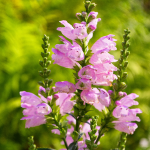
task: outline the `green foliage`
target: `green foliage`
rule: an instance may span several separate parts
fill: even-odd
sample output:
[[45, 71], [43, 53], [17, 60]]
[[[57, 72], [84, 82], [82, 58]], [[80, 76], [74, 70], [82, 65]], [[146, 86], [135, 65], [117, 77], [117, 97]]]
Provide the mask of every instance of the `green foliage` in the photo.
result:
[[[58, 22], [61, 20], [66, 20], [72, 24], [78, 21], [75, 16], [76, 12], [81, 12], [85, 8], [82, 0], [62, 0], [12, 0], [0, 0], [0, 53], [1, 51], [0, 60], [0, 107], [0, 149], [9, 150], [15, 149], [18, 150], [28, 150], [27, 139], [28, 136], [34, 135], [36, 147], [51, 147], [55, 149], [60, 149], [61, 147], [60, 142], [56, 135], [52, 134], [46, 125], [42, 125], [38, 127], [27, 129], [24, 128], [25, 121], [19, 121], [22, 116], [22, 108], [20, 108], [20, 100], [19, 91], [28, 91], [37, 94], [38, 88], [37, 81], [41, 80], [37, 72], [41, 69], [38, 62], [41, 58], [40, 56], [42, 40], [43, 35], [46, 34], [50, 37], [49, 41], [51, 45], [49, 49], [54, 48], [56, 43], [59, 43], [59, 35], [62, 35], [55, 29], [62, 25]], [[138, 101], [140, 105], [139, 106], [143, 113], [139, 115], [141, 119], [141, 123], [138, 123], [139, 128], [135, 131], [134, 135], [129, 135], [126, 146], [126, 150], [137, 149], [137, 150], [141, 149], [139, 143], [141, 138], [148, 138], [150, 117], [150, 84], [149, 80], [150, 74], [150, 55], [149, 50], [150, 44], [149, 40], [150, 34], [150, 16], [148, 13], [149, 4], [148, 0], [144, 0], [144, 8], [141, 0], [128, 0], [124, 1], [116, 0], [93, 0], [93, 2], [97, 4], [95, 11], [99, 12], [99, 16], [102, 20], [98, 25], [97, 29], [94, 33], [94, 37], [89, 44], [91, 47], [93, 43], [102, 36], [110, 34], [114, 34], [117, 41], [118, 51], [112, 52], [117, 60], [119, 57], [119, 50], [121, 49], [122, 35], [125, 28], [129, 28], [131, 32], [130, 37], [130, 45], [129, 49], [130, 53], [130, 57], [128, 58], [129, 64], [127, 68], [128, 76], [126, 82], [128, 86], [125, 91], [129, 94], [134, 92], [139, 95]], [[72, 71], [61, 67], [57, 65], [50, 65], [51, 72], [50, 77], [54, 80], [53, 84], [58, 81], [67, 81], [74, 82]], [[101, 143], [98, 148], [105, 150], [117, 147], [117, 142], [119, 139], [119, 131], [112, 130], [105, 135], [105, 136], [101, 138]], [[92, 115], [97, 115], [98, 111], [91, 111]]]

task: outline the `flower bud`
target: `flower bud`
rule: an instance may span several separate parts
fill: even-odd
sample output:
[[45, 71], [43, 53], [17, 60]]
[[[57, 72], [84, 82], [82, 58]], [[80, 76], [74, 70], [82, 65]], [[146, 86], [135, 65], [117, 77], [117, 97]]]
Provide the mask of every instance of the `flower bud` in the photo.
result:
[[44, 83], [42, 81], [38, 81], [38, 84], [43, 87], [44, 87]]
[[125, 79], [127, 78], [128, 74], [127, 72], [123, 72], [123, 74], [122, 78]]
[[123, 91], [127, 86], [125, 82], [121, 82], [120, 85], [120, 87]]
[[128, 64], [128, 61], [125, 61], [124, 64], [124, 68], [126, 68]]
[[49, 80], [48, 81], [48, 87], [52, 84], [53, 80], [51, 79]]
[[82, 12], [82, 16], [85, 18], [87, 16], [87, 12]]
[[87, 12], [88, 10], [88, 9], [91, 3], [91, 1], [87, 0], [89, 1], [85, 1], [85, 6]]
[[126, 57], [129, 56], [130, 52], [131, 51], [126, 51], [126, 54], [125, 52]]
[[42, 71], [38, 71], [40, 76], [44, 77], [43, 76], [43, 72]]
[[82, 21], [83, 19], [82, 14], [80, 13], [76, 13], [76, 16], [79, 21]]
[[41, 66], [42, 68], [43, 66], [43, 61], [39, 61], [39, 63]]
[[95, 3], [91, 3], [89, 7], [89, 12], [91, 12], [96, 6], [96, 4]]

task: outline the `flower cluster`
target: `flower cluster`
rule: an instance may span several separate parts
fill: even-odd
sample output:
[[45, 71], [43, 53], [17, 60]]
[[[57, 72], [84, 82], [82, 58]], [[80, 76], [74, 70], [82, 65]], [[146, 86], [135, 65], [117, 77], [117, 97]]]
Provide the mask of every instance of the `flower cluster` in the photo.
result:
[[26, 123], [26, 128], [28, 128], [41, 125], [41, 124], [45, 124], [46, 122], [45, 114], [46, 115], [48, 115], [52, 111], [50, 106], [47, 104], [48, 100], [49, 99], [47, 99], [42, 96], [40, 97], [42, 98], [40, 98], [33, 94], [28, 92], [22, 91], [21, 93], [20, 91], [21, 99], [21, 107], [26, 109], [23, 110], [23, 115], [24, 115], [26, 116], [21, 119], [22, 120], [27, 120]]
[[[42, 62], [43, 72], [39, 72], [44, 79], [44, 84], [41, 80], [39, 94], [40, 98], [33, 94], [26, 91], [20, 92], [22, 102], [21, 107], [24, 108], [23, 113], [24, 117], [21, 120], [27, 120], [26, 124], [26, 128], [37, 126], [43, 124], [47, 121], [53, 125], [52, 132], [60, 136], [67, 149], [71, 149], [70, 146], [80, 150], [89, 149], [95, 149], [101, 136], [107, 131], [106, 129], [113, 127], [118, 130], [132, 135], [137, 127], [137, 123], [133, 123], [130, 121], [140, 121], [139, 117], [135, 116], [142, 111], [138, 108], [134, 109], [129, 109], [133, 105], [138, 105], [138, 102], [133, 100], [139, 96], [133, 93], [128, 95], [119, 88], [121, 84], [121, 76], [114, 75], [114, 71], [119, 71], [112, 63], [117, 61], [109, 52], [112, 50], [116, 50], [116, 44], [112, 34], [102, 37], [95, 42], [92, 47], [88, 48], [88, 43], [93, 36], [93, 32], [96, 30], [97, 24], [101, 19], [97, 17], [98, 13], [91, 10], [95, 7], [95, 4], [90, 1], [86, 1], [85, 5], [86, 11], [81, 13], [76, 14], [77, 17], [82, 23], [75, 23], [72, 27], [65, 19], [59, 22], [65, 27], [59, 27], [56, 29], [64, 35], [59, 37], [63, 44], [56, 44], [52, 50], [54, 54], [52, 56], [53, 63], [63, 67], [73, 69], [75, 78], [75, 82], [74, 84], [67, 81], [56, 82], [54, 87], [50, 89], [49, 87], [52, 81], [47, 78], [50, 71], [46, 72], [48, 64], [46, 56], [48, 55], [47, 51], [48, 45], [46, 40], [43, 47], [45, 52], [42, 56], [44, 61]], [[87, 114], [91, 109], [91, 107], [98, 110], [101, 113], [106, 113], [104, 117], [100, 122], [102, 123], [97, 127], [98, 117], [94, 116], [90, 116]], [[106, 86], [113, 87], [113, 91], [108, 91], [101, 87]], [[113, 82], [116, 79], [118, 83], [118, 87], [115, 89]], [[107, 126], [113, 122], [113, 126]], [[123, 54], [121, 57], [123, 63]], [[46, 36], [45, 40], [49, 39]]]
[[131, 121], [140, 121], [140, 118], [136, 116], [136, 114], [141, 113], [142, 113], [140, 109], [136, 108], [137, 109], [130, 109], [128, 108], [132, 106], [133, 105], [138, 105], [138, 102], [133, 100], [139, 96], [137, 95], [133, 93], [132, 93], [128, 95], [125, 93], [126, 96], [122, 98], [118, 101], [116, 101], [116, 103], [117, 107], [115, 108], [113, 112], [113, 116], [116, 118], [118, 118], [118, 121], [113, 121], [115, 124], [115, 129], [116, 129], [123, 132], [130, 134], [133, 134], [136, 128], [138, 127], [136, 123], [132, 123]]

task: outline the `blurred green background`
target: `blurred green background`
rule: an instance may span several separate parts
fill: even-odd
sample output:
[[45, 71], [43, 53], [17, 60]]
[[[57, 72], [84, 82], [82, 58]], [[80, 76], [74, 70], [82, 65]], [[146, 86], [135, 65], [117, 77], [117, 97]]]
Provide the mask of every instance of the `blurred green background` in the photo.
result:
[[[37, 94], [39, 85], [38, 87], [37, 81], [42, 80], [38, 74], [38, 70], [41, 69], [38, 62], [41, 58], [40, 53], [42, 50], [41, 46], [44, 33], [49, 36], [51, 45], [49, 50], [60, 42], [58, 36], [62, 34], [55, 29], [60, 26], [59, 20], [66, 20], [70, 23], [73, 24], [78, 21], [74, 15], [78, 12], [84, 11], [84, 5], [83, 0], [0, 0], [0, 86], [0, 150], [28, 150], [27, 137], [34, 134], [36, 146], [47, 147], [52, 147], [56, 149], [61, 149], [60, 142], [57, 136], [51, 133], [49, 128], [45, 125], [43, 125], [33, 128], [25, 129], [25, 121], [21, 121], [22, 113], [23, 108], [20, 108], [20, 98], [19, 91], [28, 91]], [[134, 135], [128, 135], [126, 150], [148, 150], [145, 146], [147, 145], [150, 134], [150, 69], [150, 0], [94, 0], [92, 1], [98, 4], [95, 10], [99, 13], [98, 17], [102, 19], [94, 33], [93, 39], [90, 42], [90, 47], [98, 39], [103, 36], [110, 34], [114, 34], [117, 41], [117, 45], [118, 51], [112, 52], [118, 60], [121, 46], [123, 31], [126, 27], [131, 30], [130, 51], [128, 71], [129, 76], [127, 80], [128, 87], [126, 90], [127, 94], [134, 92], [139, 95], [138, 100], [140, 104], [138, 107], [144, 112], [140, 116], [142, 122], [138, 123], [139, 128], [135, 131]], [[57, 65], [51, 65], [50, 69], [52, 70], [51, 78], [53, 78], [54, 82], [67, 80], [68, 81], [73, 82], [73, 76], [70, 69], [66, 69]], [[105, 135], [101, 140], [101, 143], [98, 149], [105, 150], [115, 148], [119, 139], [119, 131], [112, 130]]]

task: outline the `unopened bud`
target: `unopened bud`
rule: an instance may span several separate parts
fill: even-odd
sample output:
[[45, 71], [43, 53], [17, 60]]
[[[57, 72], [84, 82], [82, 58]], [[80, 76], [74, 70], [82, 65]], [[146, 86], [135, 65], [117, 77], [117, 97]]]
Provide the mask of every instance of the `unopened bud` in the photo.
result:
[[47, 61], [46, 66], [47, 68], [51, 63], [51, 61]]
[[128, 61], [125, 61], [124, 64], [124, 68], [126, 68], [128, 64]]
[[44, 83], [42, 81], [38, 81], [38, 84], [43, 87], [44, 87]]
[[51, 72], [51, 70], [47, 70], [47, 76], [49, 76]]
[[43, 71], [44, 73], [47, 72], [47, 68], [43, 68]]
[[96, 4], [95, 3], [91, 3], [89, 7], [89, 12], [91, 12], [96, 6]]
[[121, 82], [120, 85], [121, 90], [125, 89], [127, 86], [125, 82]]
[[123, 72], [123, 74], [122, 78], [125, 79], [127, 78], [128, 74], [127, 72]]
[[91, 3], [91, 1], [87, 0], [89, 1], [85, 1], [85, 6], [87, 13], [89, 8], [89, 7]]
[[53, 81], [51, 78], [48, 82], [48, 86], [49, 88], [52, 83]]
[[82, 16], [85, 18], [87, 16], [87, 12], [82, 12]]
[[129, 56], [130, 52], [131, 51], [126, 51], [126, 54], [125, 52], [126, 57]]
[[92, 134], [95, 134], [97, 131], [97, 129], [93, 129], [92, 132]]
[[43, 68], [43, 61], [39, 61], [39, 63]]
[[44, 77], [43, 76], [43, 72], [42, 71], [38, 71], [40, 76]]
[[79, 21], [82, 21], [83, 19], [82, 14], [80, 13], [76, 13], [76, 16]]
[[45, 57], [43, 58], [44, 62], [45, 64], [47, 60], [47, 57]]

